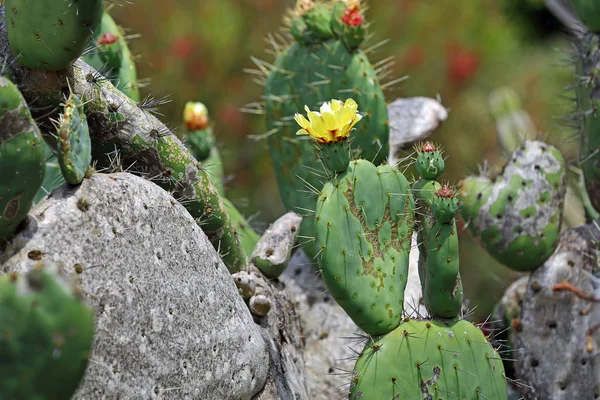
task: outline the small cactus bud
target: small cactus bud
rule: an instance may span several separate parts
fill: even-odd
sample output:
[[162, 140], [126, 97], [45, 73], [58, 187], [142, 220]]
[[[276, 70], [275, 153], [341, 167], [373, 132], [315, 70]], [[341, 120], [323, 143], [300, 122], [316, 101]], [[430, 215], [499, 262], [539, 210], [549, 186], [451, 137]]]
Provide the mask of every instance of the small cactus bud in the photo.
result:
[[185, 107], [184, 112], [184, 119], [187, 129], [191, 131], [196, 130], [201, 130], [206, 128], [209, 124], [208, 111], [206, 107], [203, 103], [197, 102], [188, 102]]
[[271, 308], [271, 300], [263, 295], [255, 295], [250, 299], [249, 304], [249, 308], [252, 314], [259, 317], [263, 317], [267, 315]]
[[244, 300], [244, 301], [248, 301], [251, 297], [255, 295], [256, 289], [256, 284], [251, 276], [247, 272], [243, 271], [232, 275], [237, 288], [240, 295]]
[[348, 5], [345, 10], [342, 18], [342, 22], [346, 25], [353, 27], [361, 26], [365, 19], [360, 9], [360, 5], [358, 0], [347, 0]]

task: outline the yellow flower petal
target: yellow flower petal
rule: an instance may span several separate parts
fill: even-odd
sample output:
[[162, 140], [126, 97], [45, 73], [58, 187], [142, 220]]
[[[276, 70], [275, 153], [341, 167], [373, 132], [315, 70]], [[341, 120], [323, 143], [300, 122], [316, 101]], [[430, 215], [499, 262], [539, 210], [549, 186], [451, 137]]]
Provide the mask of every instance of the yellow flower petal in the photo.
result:
[[354, 100], [349, 99], [344, 102], [335, 99], [330, 102], [323, 103], [320, 108], [320, 112], [312, 111], [305, 105], [308, 119], [298, 113], [293, 117], [301, 128], [297, 134], [302, 135], [307, 134], [314, 138], [320, 143], [331, 143], [338, 142], [346, 138], [356, 123], [361, 120], [361, 116], [358, 112], [358, 105]]
[[335, 115], [330, 112], [326, 112], [321, 114], [322, 119], [326, 130], [334, 130], [338, 127]]
[[306, 128], [310, 127], [310, 123], [303, 115], [296, 113], [294, 117], [295, 121], [303, 128], [306, 129]]

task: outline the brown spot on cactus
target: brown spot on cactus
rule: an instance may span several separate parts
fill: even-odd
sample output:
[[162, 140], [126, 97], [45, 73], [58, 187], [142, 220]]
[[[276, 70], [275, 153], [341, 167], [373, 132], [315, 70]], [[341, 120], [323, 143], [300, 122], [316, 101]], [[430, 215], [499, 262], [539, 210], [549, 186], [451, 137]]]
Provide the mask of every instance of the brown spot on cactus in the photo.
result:
[[108, 32], [103, 35], [100, 38], [97, 43], [98, 45], [102, 45], [113, 44], [117, 42], [119, 38], [115, 35], [111, 33]]
[[7, 220], [9, 220], [13, 219], [18, 212], [20, 207], [20, 202], [18, 197], [16, 197], [9, 201], [6, 206], [3, 213], [3, 218]]
[[436, 195], [441, 198], [454, 198], [455, 194], [453, 190], [449, 186], [445, 185], [435, 193], [437, 194]]

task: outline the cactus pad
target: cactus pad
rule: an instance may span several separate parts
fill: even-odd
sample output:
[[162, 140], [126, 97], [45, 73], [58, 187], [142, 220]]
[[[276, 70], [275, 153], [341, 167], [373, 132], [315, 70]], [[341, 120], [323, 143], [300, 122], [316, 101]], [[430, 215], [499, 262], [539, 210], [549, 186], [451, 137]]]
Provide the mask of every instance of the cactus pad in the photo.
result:
[[503, 400], [507, 399], [507, 388], [502, 361], [480, 330], [465, 320], [447, 323], [438, 321], [416, 320], [405, 321], [393, 331], [383, 336], [372, 338], [362, 351], [354, 368], [349, 397], [351, 400], [368, 399], [390, 400], [394, 399], [429, 400], [454, 399], [475, 400], [486, 399]]
[[[291, 31], [297, 42], [279, 52], [267, 78], [265, 95], [267, 124], [269, 131], [268, 143], [272, 161], [283, 203], [287, 209], [304, 215], [315, 208], [315, 197], [306, 195], [306, 186], [320, 189], [325, 172], [311, 141], [296, 137], [296, 127], [291, 119], [297, 113], [301, 113], [306, 104], [313, 110], [331, 99], [339, 98], [341, 94], [350, 93], [365, 117], [353, 137], [352, 148], [363, 158], [378, 164], [384, 160], [387, 154], [389, 128], [386, 102], [376, 73], [365, 54], [359, 49], [348, 49], [345, 44], [330, 28], [333, 16], [329, 9], [339, 2], [329, 1], [316, 4], [310, 1], [299, 1], [296, 12], [291, 21]], [[310, 237], [314, 235], [313, 218], [304, 218], [299, 235]], [[311, 241], [304, 248], [312, 256], [316, 254]], [[322, 21], [329, 17], [329, 25]]]
[[45, 162], [43, 142], [39, 129], [31, 117], [28, 107], [16, 86], [6, 78], [0, 76], [0, 169], [2, 176], [0, 183], [0, 241], [7, 239], [14, 233], [18, 226], [25, 218], [31, 206], [32, 202], [44, 179], [45, 171]]
[[70, 0], [36, 1], [35, 6], [25, 0], [5, 0], [8, 37], [12, 52], [18, 55], [17, 61], [28, 68], [54, 71], [66, 68], [83, 53], [100, 23], [103, 7], [103, 0], [88, 0], [84, 1]]
[[316, 243], [319, 253], [318, 259], [324, 281], [332, 295], [358, 326], [369, 334], [382, 334], [394, 329], [400, 322], [403, 309], [403, 299], [408, 270], [408, 263], [414, 219], [414, 203], [408, 182], [402, 173], [390, 166], [377, 167], [365, 160], [351, 161], [347, 172], [338, 175], [325, 184], [317, 203], [316, 220]]
[[54, 399], [69, 399], [75, 391], [86, 370], [94, 332], [94, 312], [80, 301], [81, 290], [71, 287], [71, 283], [58, 273], [58, 268], [54, 265], [47, 265], [43, 267], [37, 266], [25, 276], [9, 275], [0, 278], [0, 377], [0, 399], [29, 399], [33, 400]]
[[552, 254], [558, 241], [562, 220], [562, 214], [566, 189], [566, 175], [563, 157], [556, 148], [539, 141], [527, 141], [513, 153], [511, 159], [501, 174], [493, 180], [485, 176], [465, 178], [461, 185], [461, 195], [462, 216], [473, 235], [480, 236], [483, 247], [497, 260], [516, 270], [522, 271], [533, 270], [542, 264]]
[[75, 185], [81, 183], [85, 176], [90, 166], [91, 160], [91, 142], [88, 125], [82, 102], [76, 95], [72, 93], [64, 106], [64, 110], [59, 122], [58, 139], [58, 147], [59, 153], [58, 160], [64, 177], [67, 182]]

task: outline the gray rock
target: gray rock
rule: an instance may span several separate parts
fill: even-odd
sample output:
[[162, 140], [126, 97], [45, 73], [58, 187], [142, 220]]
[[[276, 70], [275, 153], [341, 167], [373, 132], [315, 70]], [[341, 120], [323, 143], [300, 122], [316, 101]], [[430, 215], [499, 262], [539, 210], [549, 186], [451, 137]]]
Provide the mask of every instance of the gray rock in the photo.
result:
[[358, 351], [362, 350], [362, 332], [338, 304], [333, 300], [323, 282], [303, 251], [296, 251], [292, 257], [288, 268], [280, 278], [285, 284], [287, 293], [294, 303], [299, 316], [305, 343], [304, 358], [306, 366], [306, 377], [310, 400], [323, 400], [340, 399], [344, 397], [342, 392], [348, 389], [351, 377], [346, 371], [352, 371], [356, 354], [353, 350]]
[[260, 325], [272, 359], [266, 384], [264, 388], [253, 400], [306, 400], [315, 398], [309, 395], [306, 384], [305, 367], [303, 352], [304, 348], [303, 334], [297, 314], [293, 303], [288, 295], [286, 286], [278, 280], [266, 280], [264, 275], [251, 263], [247, 269], [252, 279], [256, 284], [256, 292], [258, 296], [263, 296], [270, 300], [271, 308], [267, 315], [262, 317], [255, 317], [255, 321]]
[[588, 294], [594, 294], [592, 270], [598, 265], [598, 255], [596, 246], [600, 239], [600, 232], [595, 225], [591, 224], [563, 232], [557, 250], [540, 268], [533, 272], [528, 282], [519, 321], [512, 324], [515, 329], [514, 339], [516, 376], [522, 384], [519, 388], [522, 395], [529, 400], [569, 400], [573, 399], [590, 400], [600, 397], [600, 341], [598, 335], [592, 336], [593, 329], [598, 323], [595, 316], [599, 304], [579, 297], [568, 291], [555, 291], [556, 286], [565, 281]]
[[75, 399], [250, 399], [264, 388], [270, 366], [269, 351], [262, 333], [239, 294], [232, 278], [205, 235], [185, 209], [163, 190], [149, 181], [124, 173], [110, 175], [96, 174], [77, 187], [62, 187], [31, 211], [26, 228], [18, 234], [0, 256], [1, 272], [29, 270], [40, 252], [44, 260], [63, 263], [68, 273], [79, 280], [96, 314], [96, 334], [92, 356], [87, 373]]

